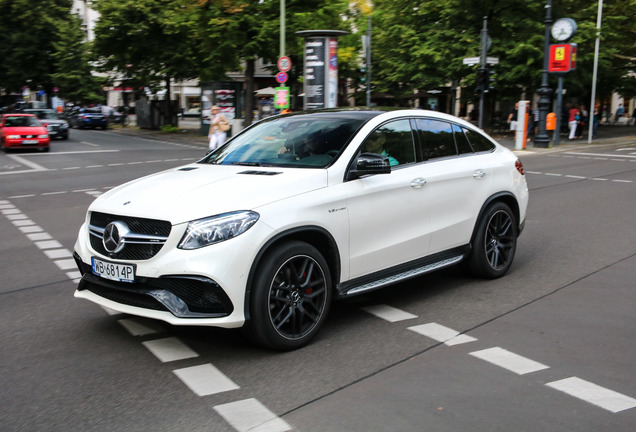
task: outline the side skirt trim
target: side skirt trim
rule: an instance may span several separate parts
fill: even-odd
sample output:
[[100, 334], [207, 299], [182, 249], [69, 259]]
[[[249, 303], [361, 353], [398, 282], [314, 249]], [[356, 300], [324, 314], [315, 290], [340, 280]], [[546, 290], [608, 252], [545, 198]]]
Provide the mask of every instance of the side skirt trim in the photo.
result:
[[462, 261], [470, 250], [468, 246], [467, 248], [460, 248], [437, 255], [431, 260], [430, 258], [416, 263], [405, 268], [401, 266], [397, 272], [391, 273], [376, 274], [372, 280], [366, 277], [344, 283], [338, 286], [338, 297], [341, 298], [356, 295], [374, 290], [409, 279], [450, 266], [454, 265]]

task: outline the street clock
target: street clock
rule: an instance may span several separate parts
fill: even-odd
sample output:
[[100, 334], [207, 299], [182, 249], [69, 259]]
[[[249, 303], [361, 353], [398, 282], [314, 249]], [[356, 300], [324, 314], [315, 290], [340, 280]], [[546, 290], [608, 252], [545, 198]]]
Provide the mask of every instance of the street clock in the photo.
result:
[[556, 41], [560, 42], [564, 42], [568, 40], [573, 37], [577, 29], [577, 24], [573, 19], [569, 18], [561, 18], [556, 20], [551, 29], [552, 36]]

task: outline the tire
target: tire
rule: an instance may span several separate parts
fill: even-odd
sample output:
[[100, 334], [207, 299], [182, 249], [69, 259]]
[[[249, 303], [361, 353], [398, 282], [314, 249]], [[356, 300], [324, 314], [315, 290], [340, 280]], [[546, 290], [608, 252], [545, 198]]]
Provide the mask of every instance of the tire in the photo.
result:
[[508, 206], [500, 201], [488, 207], [478, 222], [477, 230], [474, 237], [471, 252], [466, 263], [470, 272], [477, 276], [492, 279], [503, 276], [509, 269], [513, 261], [516, 249], [518, 234], [518, 224], [514, 214]]
[[277, 246], [268, 253], [257, 269], [250, 296], [250, 318], [246, 323], [244, 329], [246, 335], [255, 342], [269, 348], [284, 351], [296, 349], [306, 345], [317, 333], [327, 317], [331, 302], [332, 288], [331, 276], [327, 263], [318, 250], [307, 243], [296, 241], [290, 241]]

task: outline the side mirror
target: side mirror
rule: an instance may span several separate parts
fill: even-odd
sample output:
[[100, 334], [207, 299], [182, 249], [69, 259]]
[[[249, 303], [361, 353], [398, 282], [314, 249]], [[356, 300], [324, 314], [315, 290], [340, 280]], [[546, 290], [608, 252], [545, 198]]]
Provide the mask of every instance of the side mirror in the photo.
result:
[[372, 153], [361, 153], [354, 161], [353, 166], [347, 177], [348, 180], [359, 178], [365, 175], [388, 174], [391, 172], [391, 168], [389, 158], [383, 155]]

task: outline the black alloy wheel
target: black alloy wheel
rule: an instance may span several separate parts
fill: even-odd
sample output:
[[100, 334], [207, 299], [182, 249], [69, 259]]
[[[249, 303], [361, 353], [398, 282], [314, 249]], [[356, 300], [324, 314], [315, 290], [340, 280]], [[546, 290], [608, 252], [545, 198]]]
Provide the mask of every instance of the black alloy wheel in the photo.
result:
[[506, 204], [498, 202], [488, 208], [480, 220], [473, 244], [471, 254], [468, 259], [469, 268], [476, 275], [487, 278], [495, 278], [505, 275], [512, 263], [515, 255], [518, 233], [518, 228], [515, 216]]
[[282, 244], [269, 252], [257, 271], [250, 304], [251, 319], [246, 323], [246, 333], [250, 338], [267, 347], [279, 350], [292, 350], [307, 344], [315, 335], [326, 319], [331, 300], [331, 278], [328, 265], [318, 250], [312, 246], [302, 242], [295, 241]]

